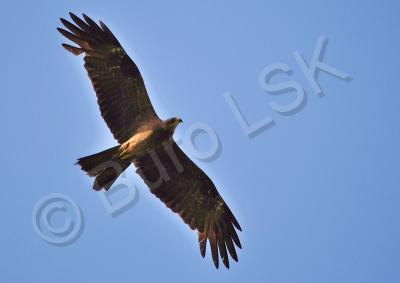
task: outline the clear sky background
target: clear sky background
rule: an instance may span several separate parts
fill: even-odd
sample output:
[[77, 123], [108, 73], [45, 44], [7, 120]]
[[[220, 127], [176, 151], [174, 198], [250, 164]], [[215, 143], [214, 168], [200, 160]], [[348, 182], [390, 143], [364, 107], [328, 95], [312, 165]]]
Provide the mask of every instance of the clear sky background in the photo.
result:
[[[392, 1], [280, 1], [94, 1], [90, 3], [58, 1], [4, 1], [0, 12], [1, 34], [1, 90], [0, 117], [2, 122], [0, 212], [0, 282], [364, 282], [400, 282], [400, 272], [399, 109], [399, 5]], [[196, 234], [154, 197], [129, 167], [128, 183], [137, 186], [138, 202], [113, 218], [91, 188], [92, 181], [73, 165], [76, 158], [103, 150], [116, 144], [99, 114], [94, 94], [83, 67], [82, 59], [69, 54], [59, 45], [64, 41], [56, 29], [60, 17], [68, 17], [69, 11], [86, 13], [96, 20], [101, 19], [108, 25], [140, 68], [155, 108], [162, 118], [177, 116], [185, 120], [174, 137], [180, 138], [196, 123], [205, 123], [218, 134], [222, 151], [211, 161], [196, 160], [194, 151], [185, 143], [182, 147], [214, 181], [241, 224], [243, 232], [239, 234], [243, 247], [239, 252], [239, 264], [231, 263], [231, 270], [214, 269], [209, 252], [204, 260], [199, 253]], [[57, 246], [46, 243], [32, 226], [32, 212], [36, 203], [51, 193], [62, 193], [78, 204], [84, 216], [84, 228], [77, 239], [68, 245]], [[291, 115], [280, 115], [270, 107], [269, 102], [286, 103], [294, 98], [294, 92], [274, 97], [261, 88], [259, 81], [260, 72], [271, 63], [284, 63], [292, 69], [292, 76], [281, 74], [273, 77], [273, 83], [295, 81], [306, 90], [307, 101], [303, 108]], [[350, 74], [353, 80], [344, 81], [325, 73], [320, 73], [319, 82], [325, 93], [324, 98], [316, 95], [293, 56], [293, 51], [300, 51], [309, 64], [318, 38], [323, 35], [329, 38], [324, 62]], [[269, 115], [276, 124], [250, 139], [245, 134], [222, 95], [228, 90], [251, 125]], [[195, 139], [199, 150], [207, 150], [211, 143], [205, 133]], [[59, 228], [68, 212], [57, 211], [51, 219], [52, 225]]]

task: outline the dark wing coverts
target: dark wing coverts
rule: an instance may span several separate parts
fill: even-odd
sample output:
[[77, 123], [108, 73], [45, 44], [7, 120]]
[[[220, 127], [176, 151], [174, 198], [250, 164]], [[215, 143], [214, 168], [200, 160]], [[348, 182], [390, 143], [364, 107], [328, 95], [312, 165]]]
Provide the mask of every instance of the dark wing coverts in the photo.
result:
[[84, 66], [91, 80], [97, 96], [101, 114], [111, 131], [115, 139], [120, 143], [124, 142], [132, 136], [138, 127], [152, 119], [158, 119], [149, 99], [142, 77], [136, 65], [126, 53], [118, 41], [105, 24], [100, 21], [100, 26], [83, 13], [84, 21], [70, 12], [70, 15], [75, 25], [64, 19], [60, 20], [69, 31], [58, 27], [58, 31], [63, 35], [78, 45], [80, 47], [76, 47], [66, 44], [62, 44], [64, 48], [76, 55], [85, 53], [84, 62]]
[[152, 192], [172, 210], [180, 215], [184, 222], [194, 229], [198, 230], [200, 250], [203, 257], [205, 256], [207, 240], [210, 242], [211, 252], [214, 263], [217, 268], [219, 264], [219, 253], [225, 266], [229, 268], [228, 251], [234, 260], [238, 260], [233, 242], [240, 248], [242, 248], [234, 227], [241, 231], [241, 227], [227, 205], [219, 194], [213, 183], [207, 175], [195, 164], [186, 155], [172, 140], [171, 143], [161, 146], [149, 154], [142, 157], [134, 161], [137, 168], [137, 172], [143, 179]]

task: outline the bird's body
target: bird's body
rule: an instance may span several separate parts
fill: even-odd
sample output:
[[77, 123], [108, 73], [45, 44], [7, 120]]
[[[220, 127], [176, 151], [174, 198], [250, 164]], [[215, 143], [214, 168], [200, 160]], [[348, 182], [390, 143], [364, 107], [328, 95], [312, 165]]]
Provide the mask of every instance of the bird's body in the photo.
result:
[[179, 147], [173, 140], [174, 130], [182, 120], [178, 118], [160, 119], [155, 112], [149, 98], [141, 75], [137, 67], [105, 24], [100, 21], [100, 26], [83, 13], [84, 21], [70, 12], [74, 24], [64, 19], [60, 20], [68, 30], [58, 28], [60, 33], [78, 45], [78, 47], [65, 44], [61, 45], [76, 56], [84, 53], [85, 67], [95, 90], [101, 114], [119, 145], [96, 154], [78, 159], [77, 164], [90, 176], [95, 177], [93, 186], [94, 190], [109, 189], [121, 173], [133, 163], [138, 173], [152, 192], [173, 211], [179, 214], [185, 223], [198, 232], [201, 255], [205, 256], [207, 241], [209, 241], [214, 264], [218, 269], [219, 253], [225, 266], [229, 268], [228, 252], [234, 260], [238, 260], [234, 244], [241, 249], [241, 244], [235, 230], [241, 230], [240, 225], [222, 198], [211, 180]]
[[152, 129], [144, 130], [140, 131], [132, 136], [129, 140], [125, 142], [120, 146], [119, 155], [120, 159], [132, 159], [132, 160], [145, 154], [154, 147], [154, 145], [157, 140], [157, 136], [156, 131], [161, 132], [161, 128]]
[[176, 118], [172, 118], [165, 121], [155, 120], [151, 123], [140, 128], [138, 130], [135, 134], [120, 146], [119, 151], [119, 157], [122, 159], [129, 159], [133, 160], [146, 154], [151, 150], [156, 148], [171, 139], [175, 129], [181, 121], [180, 119]]

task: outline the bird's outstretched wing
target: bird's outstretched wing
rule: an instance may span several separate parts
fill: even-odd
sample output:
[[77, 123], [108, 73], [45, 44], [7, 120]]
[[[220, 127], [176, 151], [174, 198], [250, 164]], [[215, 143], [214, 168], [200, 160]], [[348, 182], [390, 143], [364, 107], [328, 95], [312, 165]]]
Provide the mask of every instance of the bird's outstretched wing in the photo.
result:
[[211, 180], [196, 164], [192, 162], [176, 143], [171, 140], [142, 157], [134, 161], [137, 168], [137, 172], [142, 178], [152, 192], [172, 210], [180, 215], [184, 222], [194, 229], [198, 231], [199, 242], [201, 255], [205, 257], [207, 240], [210, 244], [212, 257], [215, 265], [218, 269], [219, 263], [219, 253], [225, 266], [229, 269], [228, 251], [234, 260], [238, 260], [235, 248], [233, 242], [241, 249], [241, 244], [237, 235], [235, 228], [241, 231], [241, 227], [227, 205], [222, 198]]
[[65, 49], [77, 55], [85, 52], [84, 62], [84, 66], [88, 73], [96, 93], [101, 114], [111, 131], [115, 139], [120, 143], [124, 142], [131, 137], [138, 127], [152, 119], [158, 119], [148, 96], [143, 79], [136, 65], [126, 53], [116, 38], [105, 24], [100, 21], [100, 26], [87, 16], [83, 14], [84, 21], [72, 13], [70, 13], [71, 18], [75, 24], [63, 19], [60, 20], [68, 30], [58, 27], [58, 31], [67, 38], [78, 45], [77, 47], [66, 44], [61, 44]]

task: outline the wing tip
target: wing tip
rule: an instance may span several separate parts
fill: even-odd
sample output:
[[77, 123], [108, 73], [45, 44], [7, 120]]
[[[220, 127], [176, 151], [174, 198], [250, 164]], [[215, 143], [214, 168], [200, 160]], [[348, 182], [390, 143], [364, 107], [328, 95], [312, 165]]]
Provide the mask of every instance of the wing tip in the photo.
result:
[[229, 269], [230, 267], [228, 257], [224, 257], [226, 258], [223, 258], [223, 262], [226, 268]]
[[217, 260], [213, 260], [214, 264], [216, 269], [219, 269], [219, 261]]
[[238, 237], [235, 241], [235, 238], [234, 241], [237, 247], [241, 249], [242, 249], [242, 246], [240, 241]]
[[74, 13], [70, 11], [68, 14], [69, 14], [71, 18], [73, 17], [77, 17]]
[[237, 222], [235, 218], [235, 221], [233, 223], [236, 228], [241, 232], [242, 232], [242, 229], [238, 222]]
[[84, 21], [88, 21], [87, 22], [92, 20], [89, 16], [84, 13], [82, 13], [82, 17], [86, 20]]
[[70, 45], [65, 43], [61, 43], [62, 47], [73, 54], [77, 56], [83, 53], [84, 51], [83, 49], [76, 47]]

